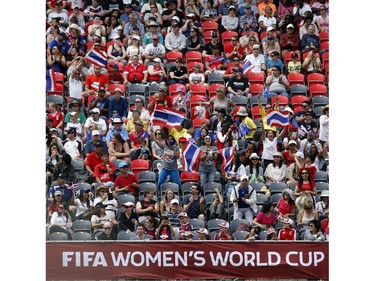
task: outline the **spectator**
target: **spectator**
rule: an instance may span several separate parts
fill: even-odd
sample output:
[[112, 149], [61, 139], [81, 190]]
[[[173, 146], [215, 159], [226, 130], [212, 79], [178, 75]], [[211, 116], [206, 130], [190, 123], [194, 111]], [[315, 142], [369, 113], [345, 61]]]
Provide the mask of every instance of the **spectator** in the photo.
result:
[[82, 142], [81, 136], [83, 136], [83, 132], [81, 124], [78, 121], [78, 113], [76, 112], [70, 112], [70, 121], [66, 123], [64, 134], [66, 138], [67, 136], [69, 131], [75, 130], [76, 136], [75, 140]]
[[[167, 28], [172, 25], [171, 19], [174, 17], [176, 17], [183, 20], [184, 16], [183, 12], [179, 9], [177, 7], [177, 0], [169, 0], [164, 3], [166, 8], [162, 13], [162, 18], [163, 22], [162, 27], [162, 33], [166, 32]], [[166, 44], [167, 50], [168, 48]]]
[[152, 156], [154, 160], [161, 160], [163, 156], [164, 152], [165, 141], [163, 135], [162, 130], [159, 130], [159, 129], [155, 131], [154, 134], [150, 134], [151, 142]]
[[274, 228], [276, 221], [273, 212], [273, 205], [271, 201], [267, 201], [263, 203], [261, 210], [257, 215], [256, 218], [252, 221], [253, 225], [258, 226], [262, 229], [264, 230], [268, 230], [270, 228]]
[[131, 132], [130, 132], [129, 136], [130, 140], [130, 152], [139, 148], [140, 148], [140, 141], [141, 139], [145, 139], [146, 141], [146, 145], [144, 146], [148, 147], [149, 143], [149, 136], [148, 132], [144, 130], [143, 123], [143, 122], [139, 120], [134, 122], [135, 128], [135, 130]]
[[146, 235], [145, 232], [145, 225], [141, 223], [142, 224], [138, 224], [136, 228], [136, 236], [131, 238], [131, 240], [151, 240], [149, 235]]
[[[141, 37], [138, 35], [131, 35], [131, 41], [127, 47], [125, 55], [127, 60], [129, 60], [134, 56], [138, 56], [139, 62], [141, 63], [146, 60], [144, 60], [145, 55], [144, 54], [145, 51], [143, 47], [140, 43]], [[143, 65], [147, 65], [146, 61]]]
[[[108, 42], [109, 41], [115, 40], [118, 35], [118, 30], [120, 29], [122, 30], [123, 28], [121, 24], [121, 22], [116, 15], [112, 14], [109, 18], [109, 22], [106, 30]], [[119, 37], [121, 40], [120, 36]]]
[[210, 0], [204, 1], [206, 0], [200, 0], [199, 3], [202, 8], [202, 9], [200, 12], [200, 16], [201, 22], [208, 21], [212, 21], [217, 22], [221, 19], [220, 18], [218, 15], [218, 11], [216, 7], [218, 6], [218, 1], [216, 0]]
[[325, 105], [322, 109], [322, 113], [323, 113], [319, 118], [319, 122], [320, 126], [319, 131], [319, 140], [320, 144], [324, 147], [325, 144], [328, 144], [329, 136], [329, 105]]
[[181, 85], [178, 85], [176, 88], [177, 94], [173, 99], [172, 101], [173, 109], [178, 110], [182, 112], [188, 112], [188, 97], [185, 92], [185, 87]]
[[329, 16], [327, 13], [328, 8], [323, 5], [319, 7], [320, 13], [321, 14], [315, 17], [315, 21], [317, 25], [319, 33], [320, 32], [329, 32]]
[[300, 50], [300, 40], [299, 36], [295, 32], [294, 25], [290, 23], [290, 24], [287, 25], [286, 29], [286, 33], [283, 33], [280, 37], [280, 43], [281, 53], [283, 57], [287, 51], [288, 52], [292, 51], [296, 53], [297, 56], [301, 53]]
[[97, 204], [100, 203], [104, 205], [106, 215], [112, 219], [116, 218], [117, 209], [121, 207], [121, 205], [116, 194], [113, 192], [114, 186], [113, 182], [109, 181], [103, 184], [99, 184], [97, 188], [96, 189], [96, 196], [94, 200], [94, 205], [96, 209]]
[[63, 201], [67, 203], [70, 207], [68, 207], [72, 210], [74, 209], [75, 201], [75, 194], [68, 184], [67, 183], [66, 176], [63, 174], [59, 174], [56, 182], [51, 184], [53, 185], [49, 188], [49, 190], [47, 196], [47, 205], [49, 206], [53, 200], [53, 196], [54, 198], [56, 191], [58, 195], [61, 191]]
[[198, 101], [198, 104], [199, 105], [195, 106], [193, 114], [194, 116], [194, 118], [208, 118], [210, 115], [211, 117], [211, 111], [209, 107], [205, 102], [207, 102], [206, 98], [204, 97], [200, 97]]
[[276, 217], [279, 220], [290, 218], [295, 218], [296, 216], [295, 203], [295, 197], [292, 190], [288, 188], [287, 188], [282, 191], [282, 196], [277, 203], [277, 204], [274, 209]]
[[284, 228], [285, 229], [281, 229], [278, 234], [278, 240], [284, 240], [295, 241], [296, 239], [296, 231], [297, 230], [293, 229], [293, 220], [289, 219], [283, 219], [282, 221]]
[[140, 12], [146, 24], [148, 24], [148, 27], [150, 27], [150, 24], [152, 20], [152, 19], [149, 18], [154, 18], [157, 20], [157, 24], [162, 24], [163, 22], [161, 15], [163, 11], [163, 9], [162, 5], [154, 0], [148, 0], [148, 2], [144, 3]]
[[[260, 15], [258, 19], [259, 28], [259, 32], [266, 31], [267, 31], [267, 28], [270, 27], [276, 28], [277, 21], [275, 17], [273, 15], [273, 11], [271, 7], [265, 7], [265, 9], [263, 12], [260, 6], [258, 4], [258, 10], [259, 8]], [[274, 12], [276, 12], [276, 7], [275, 10]], [[269, 3], [269, 0], [265, 0], [268, 1]]]
[[64, 149], [64, 151], [68, 154], [69, 154], [73, 161], [74, 160], [83, 160], [82, 158], [83, 146], [81, 142], [82, 141], [77, 140], [77, 133], [75, 128], [71, 128], [66, 131], [67, 133], [67, 139], [63, 141]]
[[295, 51], [291, 56], [292, 59], [293, 60], [288, 62], [287, 71], [288, 69], [288, 74], [291, 73], [302, 73], [302, 66], [301, 62], [298, 58], [298, 55]]
[[156, 240], [172, 240], [172, 238], [174, 235], [174, 230], [172, 226], [170, 221], [167, 216], [162, 216], [161, 219], [160, 223], [155, 233]]
[[[138, 224], [138, 216], [134, 208], [135, 206], [133, 202], [127, 202], [123, 204], [123, 205], [125, 209], [125, 212], [121, 213], [120, 217], [119, 218], [119, 231], [121, 231], [134, 232], [136, 229], [138, 233], [138, 228], [141, 224]], [[144, 234], [144, 225], [142, 229], [142, 230]]]
[[136, 99], [135, 100], [135, 105], [134, 109], [132, 110], [129, 110], [127, 118], [129, 120], [134, 119], [133, 116], [133, 111], [134, 110], [138, 110], [140, 113], [140, 119], [144, 124], [144, 129], [147, 130], [149, 122], [150, 122], [150, 116], [149, 111], [145, 108], [143, 99], [139, 98], [138, 98]]
[[197, 26], [193, 25], [195, 26], [191, 27], [190, 33], [187, 37], [186, 35], [186, 51], [196, 51], [201, 53], [205, 44], [204, 39], [201, 33], [200, 34], [200, 30]]
[[308, 3], [303, 0], [297, 0], [293, 8], [293, 15], [300, 21], [305, 18], [306, 11], [307, 12], [312, 12], [311, 7]]
[[234, 76], [230, 78], [227, 84], [227, 94], [228, 98], [232, 99], [234, 95], [235, 96], [242, 96], [247, 97], [248, 101], [250, 101], [251, 97], [250, 89], [248, 80], [246, 76], [242, 74], [242, 71], [240, 67], [233, 68]]
[[[298, 27], [298, 23], [296, 22], [296, 18], [293, 16], [291, 10], [293, 9], [286, 9], [283, 17], [278, 23], [278, 27], [279, 29], [278, 34], [281, 35], [285, 34], [287, 32], [287, 28], [289, 24], [293, 25], [294, 28], [297, 29], [296, 27]], [[299, 38], [297, 30], [292, 31], [297, 33], [298, 38]]]
[[301, 41], [301, 45], [302, 53], [305, 53], [311, 51], [318, 51], [320, 48], [320, 40], [319, 36], [315, 34], [315, 26], [311, 24], [307, 29], [308, 32], [302, 36]]
[[290, 188], [294, 183], [296, 185], [300, 178], [300, 170], [304, 163], [304, 158], [303, 154], [299, 151], [297, 151], [294, 155], [294, 157], [293, 162], [288, 165], [287, 170], [287, 182], [286, 182]]
[[179, 23], [172, 25], [172, 32], [170, 32], [166, 35], [165, 40], [165, 47], [167, 52], [174, 51], [178, 51], [184, 53], [185, 53], [186, 49], [186, 38], [180, 31], [181, 26]]
[[205, 228], [201, 228], [195, 232], [199, 233], [198, 234], [198, 240], [211, 240], [211, 237], [207, 229]]
[[81, 189], [80, 189], [78, 198], [75, 201], [76, 210], [75, 215], [75, 220], [79, 219], [90, 220], [94, 210], [93, 203], [93, 202], [90, 197], [92, 194], [91, 195], [91, 190], [88, 188], [83, 188]]
[[48, 18], [47, 20], [50, 25], [52, 20], [52, 19], [58, 17], [59, 17], [59, 23], [62, 27], [67, 28], [69, 23], [68, 14], [66, 8], [66, 1], [56, 1], [55, 4], [55, 9], [51, 9], [49, 13], [48, 14]]
[[67, 239], [71, 240], [72, 228], [71, 230], [72, 224], [72, 222], [71, 217], [69, 212], [69, 208], [68, 204], [64, 203], [66, 204], [59, 204], [58, 211], [54, 212], [52, 215], [49, 228], [49, 234], [56, 232], [62, 232], [67, 234], [69, 238]]
[[217, 188], [214, 189], [215, 193], [215, 197], [214, 200], [210, 206], [209, 209], [210, 216], [209, 219], [216, 219], [214, 218], [223, 219], [224, 217], [224, 200], [222, 195], [220, 192]]
[[102, 144], [99, 142], [97, 142], [94, 146], [94, 150], [91, 152], [86, 154], [85, 163], [85, 168], [87, 172], [88, 172], [90, 177], [89, 180], [91, 183], [94, 179], [92, 177], [96, 166], [100, 164], [102, 162], [101, 158], [102, 152]]
[[91, 218], [91, 225], [93, 232], [94, 232], [98, 230], [104, 231], [104, 226], [106, 222], [112, 222], [117, 225], [117, 221], [113, 218], [107, 215], [106, 212], [106, 206], [102, 203], [98, 202], [95, 206], [94, 212]]
[[193, 231], [193, 225], [189, 222], [189, 218], [186, 212], [180, 212], [179, 216], [178, 214], [179, 221], [180, 219], [179, 234], [179, 240], [185, 240], [185, 233], [188, 232]]
[[148, 66], [147, 70], [148, 72], [148, 82], [155, 83], [159, 83], [164, 82], [166, 81], [167, 75], [163, 66], [162, 67], [161, 59], [159, 58], [154, 58]]
[[185, 211], [189, 218], [196, 218], [200, 219], [204, 221], [205, 219], [205, 200], [203, 196], [199, 195], [201, 191], [201, 186], [195, 183], [191, 186], [190, 191], [190, 195], [186, 195], [183, 199], [183, 207], [184, 213]]
[[175, 62], [176, 64], [170, 68], [170, 70], [168, 74], [168, 85], [177, 84], [184, 84], [185, 86], [187, 79], [188, 81], [188, 74], [186, 66], [182, 65], [183, 64], [183, 60], [179, 58], [177, 58]]
[[271, 183], [276, 182], [285, 182], [287, 175], [287, 168], [285, 164], [283, 162], [283, 157], [281, 153], [280, 152], [276, 152], [273, 156], [273, 163], [266, 167], [264, 175], [266, 179], [266, 186], [268, 187]]
[[[197, 9], [198, 14], [197, 15], [195, 11], [191, 12], [185, 12], [186, 18], [185, 23], [180, 25], [182, 26], [181, 31], [187, 38], [192, 35], [192, 31], [193, 29], [197, 29], [197, 36], [202, 43], [201, 42], [201, 46], [203, 49], [204, 41], [202, 34], [203, 31], [201, 23], [199, 20], [199, 12]], [[189, 3], [196, 1], [197, 0], [189, 0]], [[190, 7], [186, 7], [187, 10]]]
[[[175, 198], [171, 200], [169, 204], [170, 206], [168, 212], [165, 207], [165, 211], [163, 211], [162, 202], [164, 201], [162, 201], [160, 206], [161, 206], [160, 210], [161, 210], [160, 214], [166, 213], [168, 213], [167, 214], [172, 226], [173, 227], [177, 229], [180, 227], [180, 223], [179, 214], [181, 213], [182, 209], [182, 207], [180, 207], [178, 199]], [[167, 192], [171, 192], [172, 191], [167, 190]], [[170, 195], [167, 195], [167, 197], [170, 197]], [[165, 204], [164, 204], [165, 206], [167, 205]]]
[[244, 238], [246, 241], [250, 241], [261, 240], [260, 236], [261, 230], [261, 228], [257, 226], [253, 226], [248, 234], [246, 234]]
[[220, 228], [219, 232], [215, 234], [213, 240], [233, 240], [233, 238], [229, 231], [229, 223], [227, 221], [223, 221], [223, 222], [219, 224]]
[[[175, 199], [172, 203], [172, 201], [175, 197], [175, 195], [172, 189], [170, 188], [169, 188], [164, 191], [164, 195], [161, 199], [160, 206], [160, 214], [162, 215], [165, 213], [163, 212], [168, 212], [171, 210], [172, 204], [176, 202]], [[176, 199], [177, 200], [177, 204], [178, 204], [178, 200]]]
[[155, 240], [155, 234], [158, 224], [157, 220], [153, 217], [152, 216], [148, 216], [145, 221], [145, 234], [149, 235], [151, 238], [151, 240]]
[[253, 152], [250, 156], [249, 158], [251, 162], [245, 167], [246, 173], [249, 177], [250, 183], [255, 182], [260, 182], [264, 183], [265, 181], [263, 175], [263, 168], [260, 163], [260, 159], [257, 153]]
[[118, 117], [126, 120], [126, 118], [128, 114], [128, 106], [127, 99], [123, 96], [124, 94], [121, 88], [115, 88], [114, 92], [114, 96], [109, 99], [109, 108], [108, 113], [110, 118]]
[[189, 83], [187, 86], [194, 85], [192, 84], [197, 84], [204, 85], [207, 89], [208, 85], [207, 82], [206, 84], [204, 73], [203, 75], [204, 69], [202, 69], [200, 64], [199, 63], [195, 63], [193, 66], [193, 70], [189, 75], [188, 77]]
[[47, 59], [48, 69], [52, 69], [56, 72], [63, 73], [65, 73], [66, 67], [66, 58], [62, 52], [62, 47], [58, 45], [57, 45], [53, 47], [52, 48], [52, 52], [47, 52]]
[[97, 240], [117, 240], [117, 235], [114, 229], [113, 228], [113, 223], [110, 221], [106, 221], [103, 226], [103, 230], [104, 230], [102, 234], [100, 235], [99, 236]]
[[285, 18], [285, 14], [288, 9], [291, 12], [293, 9], [293, 1], [291, 0], [281, 0], [277, 8], [277, 11], [276, 16], [278, 20], [286, 19]]
[[213, 53], [213, 48], [214, 46], [218, 46], [220, 51], [220, 55], [223, 56], [224, 54], [224, 49], [223, 45], [219, 40], [218, 35], [216, 31], [212, 31], [211, 36], [211, 41], [205, 44], [203, 50], [202, 55], [203, 59], [205, 59], [207, 55], [212, 55]]
[[124, 84], [126, 85], [130, 83], [141, 83], [146, 84], [148, 79], [148, 73], [145, 65], [139, 62], [139, 58], [138, 55], [133, 55], [131, 58], [131, 62], [129, 62], [125, 68], [124, 73]]
[[[139, 123], [139, 125], [141, 121], [143, 125], [143, 130], [145, 131], [148, 129], [147, 122], [142, 122], [141, 118], [141, 111], [136, 108], [132, 109], [134, 110], [131, 110], [132, 115], [132, 119], [128, 120], [128, 121], [126, 124], [126, 129], [130, 134], [136, 131], [136, 123]], [[138, 129], [140, 129], [139, 127]]]
[[137, 27], [139, 30], [139, 35], [140, 37], [144, 35], [145, 33], [144, 25], [143, 24], [135, 12], [132, 12], [129, 16], [129, 22], [126, 23], [124, 27], [124, 34], [125, 36], [129, 36], [131, 35], [134, 28]]
[[117, 35], [112, 39], [114, 39], [113, 41], [114, 43], [109, 46], [107, 50], [108, 60], [107, 58], [107, 63], [109, 64], [112, 62], [120, 62], [124, 65], [128, 64], [127, 63], [126, 58], [126, 52], [124, 47], [121, 42], [121, 37]]
[[310, 221], [308, 225], [309, 227], [306, 229], [304, 237], [304, 240], [313, 241], [317, 241], [321, 242], [326, 240], [325, 236], [322, 232], [321, 228], [321, 224], [319, 220], [313, 219], [315, 220]]
[[[259, 41], [257, 34], [258, 33], [253, 32], [249, 27], [246, 27], [244, 33], [244, 35], [239, 39], [240, 44], [244, 49], [244, 53], [245, 57], [250, 54], [253, 53], [253, 47], [254, 45], [258, 45], [260, 44]], [[235, 62], [236, 60], [236, 56], [233, 61]]]
[[[145, 60], [143, 64], [148, 65], [150, 61], [156, 58], [163, 59], [165, 59], [166, 51], [165, 47], [163, 44], [163, 40], [160, 39], [160, 35], [159, 31], [156, 31], [156, 23], [153, 22], [152, 28], [150, 32], [146, 33], [144, 37], [143, 38], [144, 43], [143, 44], [144, 50], [144, 54]], [[145, 42], [146, 35], [147, 37], [149, 33], [150, 39], [146, 41]]]
[[95, 167], [93, 175], [97, 184], [102, 184], [110, 181], [111, 182], [115, 181], [114, 180], [114, 175], [116, 168], [114, 164], [109, 161], [109, 156], [108, 152], [102, 152], [101, 157], [101, 163]]
[[320, 196], [320, 201], [316, 203], [315, 208], [317, 211], [319, 216], [319, 220], [322, 221], [327, 218], [326, 215], [329, 210], [329, 190], [323, 190]]
[[310, 173], [308, 169], [301, 169], [300, 178], [296, 185], [294, 192], [294, 194], [296, 197], [296, 205], [299, 211], [303, 208], [304, 202], [304, 201], [309, 200], [313, 201], [314, 203], [314, 199], [313, 196], [317, 195], [316, 187], [315, 183], [313, 179], [310, 175]]
[[266, 86], [269, 86], [269, 91], [270, 91], [279, 95], [289, 97], [288, 91], [290, 86], [286, 76], [282, 73], [282, 68], [278, 65], [273, 65], [271, 69], [271, 75], [267, 76], [265, 83]]
[[300, 23], [299, 34], [300, 39], [302, 40], [303, 35], [308, 33], [310, 31], [308, 31], [310, 26], [314, 26], [314, 34], [318, 36], [319, 35], [317, 26], [315, 25], [313, 17], [310, 15], [309, 15]]
[[246, 56], [244, 60], [250, 61], [251, 65], [254, 66], [250, 71], [256, 73], [265, 72], [266, 70], [265, 58], [264, 57], [261, 53], [260, 55], [260, 46], [256, 44], [254, 44], [252, 49], [253, 51], [252, 53]]
[[276, 65], [280, 67], [281, 73], [283, 73], [284, 65], [280, 58], [280, 53], [277, 51], [275, 50], [270, 53], [269, 58], [266, 64], [268, 74], [269, 73], [271, 72], [271, 68]]
[[129, 169], [130, 167], [128, 163], [124, 161], [119, 164], [119, 168], [120, 174], [117, 175], [114, 184], [116, 194], [129, 194], [135, 196], [137, 196], [139, 187], [138, 180], [133, 173], [129, 173]]
[[87, 141], [85, 145], [85, 154], [87, 158], [87, 155], [94, 151], [95, 146], [98, 144], [100, 144], [102, 148], [102, 151], [108, 151], [108, 149], [107, 145], [105, 141], [101, 139], [100, 132], [97, 130], [93, 130], [91, 133], [91, 140]]
[[233, 219], [242, 219], [243, 217], [251, 223], [253, 222], [253, 218], [257, 211], [257, 207], [256, 202], [257, 202], [255, 189], [249, 184], [249, 179], [247, 175], [242, 175], [240, 179], [240, 183], [237, 184], [232, 190], [230, 196], [230, 200], [233, 204], [234, 208], [234, 215]]
[[107, 117], [108, 117], [109, 102], [109, 98], [107, 97], [106, 96], [106, 90], [104, 87], [100, 87], [96, 95], [92, 95], [90, 100], [90, 97], [88, 101], [89, 107], [89, 109], [98, 108], [100, 111], [100, 116]]
[[56, 190], [58, 191], [55, 191], [52, 197], [53, 199], [48, 207], [48, 214], [47, 223], [50, 222], [51, 218], [53, 214], [54, 213], [59, 211], [59, 205], [68, 204], [64, 201], [63, 200], [62, 193], [60, 190]]
[[[258, 25], [257, 18], [252, 9], [252, 5], [250, 4], [245, 4], [244, 8], [244, 12], [242, 15], [241, 11], [240, 13], [241, 9], [240, 7], [244, 4], [240, 4], [239, 7], [240, 16], [239, 21], [239, 27], [240, 25], [239, 34], [246, 30], [249, 30], [251, 35], [256, 34], [257, 34], [258, 29]], [[240, 42], [241, 44], [241, 39]]]
[[62, 113], [61, 110], [58, 110], [58, 107], [56, 103], [51, 102], [49, 103], [48, 104], [48, 108], [49, 114], [48, 112], [47, 118], [53, 119], [52, 120], [52, 126], [53, 128], [57, 128], [63, 130], [64, 126], [64, 118]]
[[237, 10], [235, 6], [230, 6], [228, 10], [228, 14], [223, 16], [221, 19], [221, 24], [225, 31], [233, 31], [238, 32], [239, 23], [239, 19], [237, 16]]
[[100, 0], [92, 0], [92, 1], [91, 5], [87, 5], [87, 6], [83, 12], [83, 15], [89, 20], [93, 20], [94, 15], [103, 16], [104, 13], [103, 8], [100, 4]]
[[231, 44], [227, 44], [226, 47], [224, 47], [225, 56], [228, 61], [229, 62], [233, 61], [235, 57], [240, 57], [238, 58], [243, 59], [244, 57], [244, 48], [239, 44], [238, 40], [238, 36], [232, 36], [231, 40]]
[[159, 85], [158, 91], [152, 96], [150, 96], [148, 105], [147, 109], [149, 110], [150, 114], [153, 112], [156, 105], [166, 106], [167, 107], [172, 108], [172, 101], [170, 97], [169, 95], [168, 97], [167, 88], [163, 85]]
[[266, 63], [268, 63], [268, 61], [272, 59], [271, 55], [274, 54], [275, 50], [279, 55], [281, 51], [280, 44], [276, 41], [276, 37], [275, 37], [272, 35], [268, 35], [265, 42], [262, 42], [263, 54], [265, 58]]
[[141, 223], [145, 220], [150, 216], [156, 218], [158, 217], [160, 209], [159, 208], [159, 203], [155, 200], [154, 199], [154, 191], [150, 189], [148, 189], [144, 191], [144, 199], [140, 200], [136, 203], [136, 212], [139, 217], [139, 222], [142, 222]]
[[75, 170], [72, 164], [71, 163], [72, 159], [70, 155], [65, 152], [62, 152], [61, 157], [59, 157], [60, 162], [58, 163], [57, 164], [57, 169], [55, 173], [54, 172], [53, 180], [54, 180], [59, 177], [60, 177], [65, 179], [67, 184], [70, 185], [75, 181]]
[[106, 29], [104, 25], [102, 24], [101, 17], [97, 14], [96, 13], [93, 17], [93, 22], [92, 24], [88, 26], [87, 39], [88, 41], [92, 41], [94, 40], [94, 36], [98, 36], [103, 44], [106, 44], [107, 40], [106, 35]]
[[106, 96], [110, 96], [110, 92], [108, 90], [109, 83], [110, 83], [108, 74], [102, 74], [102, 67], [94, 65], [94, 73], [87, 76], [85, 82], [85, 91], [81, 94], [84, 95], [91, 96], [96, 94], [96, 93], [100, 88], [104, 87], [104, 88], [106, 92]]
[[200, 183], [203, 186], [205, 183], [210, 182], [214, 182], [216, 171], [216, 162], [218, 158], [218, 150], [216, 146], [212, 144], [212, 138], [209, 136], [205, 136], [204, 141], [204, 145], [200, 146], [200, 150], [203, 152], [200, 157], [199, 165], [199, 169]]

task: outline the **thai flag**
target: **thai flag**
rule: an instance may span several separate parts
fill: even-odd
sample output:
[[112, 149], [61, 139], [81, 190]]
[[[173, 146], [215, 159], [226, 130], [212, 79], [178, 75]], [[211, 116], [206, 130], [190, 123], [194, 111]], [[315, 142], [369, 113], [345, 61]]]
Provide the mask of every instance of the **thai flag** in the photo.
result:
[[46, 71], [46, 90], [47, 92], [54, 91], [55, 91], [55, 87], [54, 74], [54, 69], [50, 69]]
[[189, 172], [191, 172], [195, 171], [194, 167], [198, 162], [200, 156], [202, 152], [199, 147], [190, 142], [189, 141], [187, 145], [185, 148], [182, 152], [182, 159], [183, 169]]
[[289, 124], [289, 112], [285, 111], [280, 111], [274, 110], [270, 112], [266, 115], [267, 123], [267, 125], [271, 126], [282, 127], [287, 127]]
[[252, 65], [250, 61], [246, 60], [244, 61], [242, 61], [244, 62], [240, 65], [243, 71], [243, 74], [245, 74], [256, 66]]
[[178, 127], [183, 122], [185, 118], [183, 114], [181, 114], [181, 111], [170, 109], [164, 106], [157, 105], [155, 108], [154, 112], [152, 113], [151, 120], [153, 126], [157, 126], [166, 127], [170, 129], [173, 128]]
[[92, 48], [86, 55], [86, 61], [87, 61], [97, 66], [104, 67], [106, 67], [107, 63], [107, 54], [104, 52], [96, 48]]
[[234, 147], [229, 147], [227, 148], [226, 148], [219, 150], [219, 152], [223, 160], [222, 166], [224, 170], [224, 171], [228, 172], [231, 166], [231, 162], [233, 158], [235, 151], [236, 148]]
[[95, 81], [95, 83], [94, 81], [91, 85], [91, 87], [96, 89], [99, 90], [100, 84], [100, 83]]

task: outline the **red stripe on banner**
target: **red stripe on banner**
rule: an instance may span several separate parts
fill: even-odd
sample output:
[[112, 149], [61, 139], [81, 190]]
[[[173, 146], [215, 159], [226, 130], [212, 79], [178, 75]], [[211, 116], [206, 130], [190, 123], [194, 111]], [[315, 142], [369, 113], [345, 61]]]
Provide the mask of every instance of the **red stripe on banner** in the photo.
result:
[[77, 243], [71, 242], [47, 242], [46, 249], [46, 274], [47, 280], [119, 279], [124, 278], [155, 279], [204, 279], [227, 278], [256, 279], [280, 279], [293, 278], [328, 279], [329, 273], [329, 242], [239, 242], [231, 241], [225, 242], [205, 241], [169, 242], [153, 241], [131, 242], [126, 241], [116, 242], [103, 241], [99, 242], [82, 242]]

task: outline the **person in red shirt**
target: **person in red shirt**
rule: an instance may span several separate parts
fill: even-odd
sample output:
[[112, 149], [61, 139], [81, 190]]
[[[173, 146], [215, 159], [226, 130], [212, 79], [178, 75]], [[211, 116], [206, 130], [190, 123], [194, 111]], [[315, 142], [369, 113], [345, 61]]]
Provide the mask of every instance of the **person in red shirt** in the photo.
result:
[[100, 184], [111, 181], [112, 183], [114, 180], [114, 175], [116, 168], [114, 164], [109, 161], [109, 156], [108, 152], [102, 152], [101, 157], [102, 162], [98, 165], [96, 166], [94, 170], [93, 177], [95, 177], [95, 181]]
[[110, 83], [109, 76], [101, 73], [102, 67], [98, 66], [94, 66], [94, 73], [87, 76], [85, 80], [85, 90], [82, 95], [87, 94], [88, 96], [95, 95], [97, 90], [102, 87], [104, 87], [106, 91], [106, 96], [110, 96], [110, 91], [109, 93], [108, 88]]
[[137, 196], [139, 187], [138, 180], [133, 173], [129, 173], [129, 165], [128, 163], [124, 161], [119, 164], [119, 170], [121, 174], [117, 176], [115, 181], [114, 184], [116, 194], [122, 193], [129, 194], [135, 196]]
[[139, 60], [138, 55], [133, 55], [130, 63], [128, 63], [124, 70], [123, 74], [124, 80], [124, 84], [125, 86], [130, 83], [141, 83], [146, 84], [148, 79], [148, 73], [147, 69], [145, 65], [141, 63], [139, 63]]
[[283, 219], [282, 221], [284, 228], [285, 229], [281, 229], [278, 234], [278, 240], [286, 240], [295, 241], [296, 239], [296, 231], [293, 227], [293, 220], [286, 218], [287, 219]]
[[297, 142], [294, 140], [290, 140], [288, 143], [288, 145], [287, 150], [283, 151], [282, 154], [282, 155], [284, 159], [284, 164], [288, 166], [293, 163], [295, 162], [295, 155], [297, 152], [298, 151], [297, 146]]
[[224, 47], [224, 51], [226, 59], [229, 61], [233, 61], [235, 56], [236, 57], [237, 57], [241, 59], [241, 61], [244, 57], [244, 51], [243, 47], [239, 44], [238, 40], [238, 36], [233, 36], [231, 39], [231, 44], [229, 44]]
[[169, 108], [172, 108], [172, 99], [168, 96], [167, 95], [167, 89], [166, 87], [161, 85], [156, 93], [152, 96], [150, 96], [149, 101], [147, 108], [150, 112], [151, 115], [156, 105], [161, 105], [165, 106]]
[[213, 46], [212, 49], [213, 55], [207, 55], [205, 58], [205, 68], [207, 69], [205, 73], [206, 76], [210, 73], [214, 72], [216, 70], [223, 70], [227, 68], [226, 58], [220, 54], [220, 47], [217, 45]]
[[233, 238], [229, 231], [229, 223], [225, 221], [219, 224], [220, 227], [220, 231], [214, 235], [214, 240], [233, 240]]
[[102, 145], [99, 141], [99, 143], [96, 143], [94, 147], [94, 151], [88, 154], [85, 160], [85, 167], [86, 169], [90, 174], [92, 176], [94, 172], [96, 166], [102, 163], [101, 154], [102, 156]]

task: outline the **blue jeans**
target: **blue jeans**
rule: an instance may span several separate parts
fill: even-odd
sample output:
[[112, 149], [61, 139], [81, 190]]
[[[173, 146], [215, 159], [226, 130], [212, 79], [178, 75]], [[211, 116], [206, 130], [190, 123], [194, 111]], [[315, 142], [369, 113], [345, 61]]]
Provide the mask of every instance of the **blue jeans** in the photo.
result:
[[181, 184], [179, 172], [176, 168], [176, 170], [168, 170], [164, 168], [163, 167], [159, 173], [158, 180], [158, 184], [157, 184], [160, 189], [160, 185], [164, 183], [166, 180], [169, 174], [173, 182], [178, 184], [181, 188]]
[[215, 178], [216, 171], [211, 172], [207, 172], [199, 171], [200, 181], [201, 186], [203, 186], [205, 183], [210, 182], [210, 183], [214, 182]]

